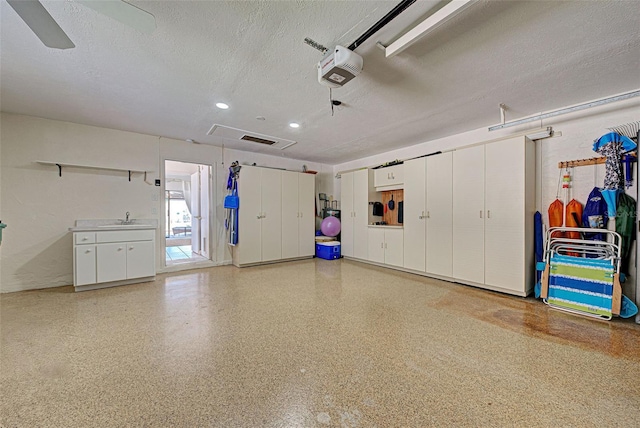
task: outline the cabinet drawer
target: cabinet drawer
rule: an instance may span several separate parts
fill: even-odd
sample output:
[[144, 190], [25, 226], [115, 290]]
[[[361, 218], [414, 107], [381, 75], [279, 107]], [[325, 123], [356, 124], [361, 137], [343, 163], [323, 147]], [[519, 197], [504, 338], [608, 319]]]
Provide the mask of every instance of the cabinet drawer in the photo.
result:
[[83, 244], [92, 244], [96, 242], [96, 233], [94, 232], [77, 232], [75, 233], [74, 234], [74, 242], [76, 245]]
[[155, 230], [131, 230], [129, 231], [114, 231], [96, 232], [96, 242], [99, 243], [124, 242], [153, 240], [155, 235]]

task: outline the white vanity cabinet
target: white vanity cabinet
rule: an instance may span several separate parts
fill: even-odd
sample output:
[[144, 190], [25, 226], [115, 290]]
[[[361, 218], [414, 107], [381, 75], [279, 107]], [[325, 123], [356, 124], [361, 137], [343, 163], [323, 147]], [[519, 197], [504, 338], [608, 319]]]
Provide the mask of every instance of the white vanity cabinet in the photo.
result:
[[155, 230], [150, 229], [142, 230], [126, 230], [88, 231], [74, 232], [74, 284], [76, 291], [128, 284], [151, 279], [155, 276]]

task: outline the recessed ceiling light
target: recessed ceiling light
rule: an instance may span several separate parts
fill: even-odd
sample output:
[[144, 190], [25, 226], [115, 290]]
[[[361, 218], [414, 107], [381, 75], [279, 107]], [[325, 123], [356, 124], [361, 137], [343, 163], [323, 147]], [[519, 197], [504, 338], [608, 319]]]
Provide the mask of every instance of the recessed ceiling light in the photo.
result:
[[230, 106], [224, 103], [220, 102], [218, 103], [216, 103], [216, 107], [220, 108], [221, 109], [228, 109], [229, 107]]
[[298, 128], [301, 126], [298, 123], [292, 122], [288, 125], [292, 128]]

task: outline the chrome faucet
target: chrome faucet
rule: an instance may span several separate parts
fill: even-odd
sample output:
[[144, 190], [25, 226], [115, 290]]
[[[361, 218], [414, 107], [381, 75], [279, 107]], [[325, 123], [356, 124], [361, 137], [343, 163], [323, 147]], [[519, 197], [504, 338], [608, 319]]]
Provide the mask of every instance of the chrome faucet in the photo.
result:
[[125, 220], [119, 219], [121, 225], [126, 225], [133, 224], [134, 222], [134, 220], [130, 220], [129, 218], [130, 216], [130, 212], [126, 212], [126, 218]]

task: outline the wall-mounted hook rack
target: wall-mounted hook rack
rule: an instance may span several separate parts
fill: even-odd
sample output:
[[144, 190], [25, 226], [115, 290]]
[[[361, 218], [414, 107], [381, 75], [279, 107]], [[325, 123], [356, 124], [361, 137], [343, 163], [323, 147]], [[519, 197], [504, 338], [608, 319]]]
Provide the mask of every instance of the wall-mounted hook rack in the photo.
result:
[[[584, 166], [602, 164], [606, 162], [607, 157], [595, 157], [597, 158], [580, 159], [576, 160], [564, 161], [558, 163], [558, 168], [560, 169], [564, 168]], [[633, 157], [637, 157], [637, 153], [628, 153], [625, 155]]]

